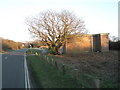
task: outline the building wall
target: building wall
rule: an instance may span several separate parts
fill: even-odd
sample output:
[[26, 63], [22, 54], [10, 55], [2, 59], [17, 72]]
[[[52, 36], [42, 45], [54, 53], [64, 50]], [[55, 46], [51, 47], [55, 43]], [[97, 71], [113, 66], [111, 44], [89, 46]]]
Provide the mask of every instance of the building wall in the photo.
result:
[[101, 38], [100, 36], [101, 40], [101, 51], [105, 52], [103, 51], [109, 51], [109, 42], [108, 35], [110, 34], [100, 34]]
[[108, 34], [95, 34], [91, 35], [87, 34], [87, 35], [78, 36], [70, 38], [69, 37], [66, 41], [65, 50], [63, 50], [67, 53], [77, 53], [85, 51], [88, 52], [95, 51], [93, 52], [102, 51], [109, 51], [109, 43]]
[[84, 51], [92, 51], [92, 44], [91, 35], [84, 35], [82, 36], [77, 36], [73, 38], [68, 38], [66, 42], [66, 53], [78, 53]]

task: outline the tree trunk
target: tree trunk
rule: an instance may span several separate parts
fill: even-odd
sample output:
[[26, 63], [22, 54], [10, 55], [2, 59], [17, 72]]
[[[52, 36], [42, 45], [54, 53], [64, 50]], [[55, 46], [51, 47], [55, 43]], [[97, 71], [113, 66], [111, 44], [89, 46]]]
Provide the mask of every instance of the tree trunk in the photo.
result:
[[56, 47], [57, 46], [53, 46], [48, 49], [50, 49], [50, 53], [56, 55], [60, 54], [60, 48]]

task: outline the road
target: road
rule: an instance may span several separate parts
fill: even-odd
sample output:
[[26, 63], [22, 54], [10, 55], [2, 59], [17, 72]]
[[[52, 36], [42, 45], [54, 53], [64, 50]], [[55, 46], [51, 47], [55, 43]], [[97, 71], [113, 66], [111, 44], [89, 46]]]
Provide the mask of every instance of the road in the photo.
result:
[[20, 49], [22, 50], [17, 50], [7, 53], [6, 53], [2, 55], [2, 88], [24, 88], [26, 87], [25, 82], [26, 84], [25, 80], [26, 82], [25, 78], [26, 80], [25, 74], [26, 76], [25, 69], [25, 64], [24, 66], [25, 62], [25, 57], [24, 53], [28, 50], [26, 49]]

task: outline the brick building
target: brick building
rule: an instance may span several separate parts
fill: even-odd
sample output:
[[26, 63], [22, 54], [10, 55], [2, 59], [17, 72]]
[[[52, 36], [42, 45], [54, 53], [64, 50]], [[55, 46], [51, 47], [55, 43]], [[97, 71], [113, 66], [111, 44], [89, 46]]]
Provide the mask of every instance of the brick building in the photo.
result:
[[64, 53], [78, 53], [82, 51], [91, 52], [95, 52], [99, 51], [100, 52], [109, 51], [109, 40], [108, 35], [110, 34], [106, 33], [103, 33], [99, 34], [90, 34], [80, 35], [70, 38], [67, 39], [66, 42], [65, 46], [60, 50]]

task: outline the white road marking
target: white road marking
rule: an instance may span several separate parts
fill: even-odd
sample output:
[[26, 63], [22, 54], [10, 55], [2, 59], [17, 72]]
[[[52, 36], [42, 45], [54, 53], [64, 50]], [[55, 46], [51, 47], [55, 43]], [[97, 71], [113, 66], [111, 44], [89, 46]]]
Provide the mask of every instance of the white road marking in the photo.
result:
[[26, 53], [24, 53], [24, 64], [25, 76], [25, 86], [26, 90], [28, 87], [30, 90], [30, 83], [28, 70], [27, 66], [26, 57]]

